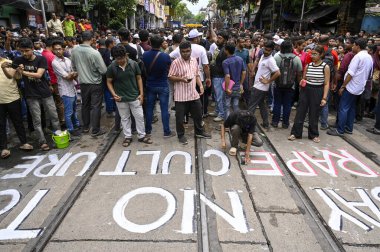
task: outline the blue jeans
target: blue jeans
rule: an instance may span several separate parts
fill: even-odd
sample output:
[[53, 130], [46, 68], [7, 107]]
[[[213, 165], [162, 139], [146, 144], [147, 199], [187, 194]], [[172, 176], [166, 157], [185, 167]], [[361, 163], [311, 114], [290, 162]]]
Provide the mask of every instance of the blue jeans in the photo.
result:
[[80, 124], [78, 118], [77, 119], [76, 106], [76, 100], [77, 100], [76, 96], [73, 97], [65, 96], [60, 97], [62, 98], [64, 105], [64, 111], [65, 121], [67, 129], [69, 132], [73, 132], [74, 131], [74, 127], [79, 127]]
[[281, 114], [281, 110], [283, 110], [283, 117], [282, 124], [285, 125], [289, 126], [289, 117], [291, 112], [291, 108], [294, 94], [294, 90], [290, 88], [291, 89], [286, 89], [274, 88], [274, 104], [273, 111], [272, 124], [278, 124], [280, 120]]
[[158, 97], [160, 101], [161, 117], [164, 131], [164, 135], [169, 135], [171, 132], [169, 124], [169, 114], [168, 110], [169, 96], [170, 91], [168, 86], [166, 87], [147, 87], [147, 96], [146, 119], [146, 123], [145, 130], [147, 134], [151, 134], [152, 129], [153, 111], [154, 105], [157, 98]]
[[329, 108], [330, 95], [330, 91], [329, 90], [327, 98], [327, 102], [325, 106], [322, 107], [320, 116], [320, 120], [321, 126], [325, 127], [328, 126], [328, 122]]
[[234, 94], [234, 93], [231, 95], [225, 95], [225, 115], [224, 119], [225, 121], [228, 117], [230, 113], [230, 110], [232, 104], [232, 108], [233, 112], [235, 112], [239, 111], [239, 102], [240, 94]]
[[216, 103], [216, 107], [215, 111], [220, 118], [225, 118], [225, 93], [222, 87], [222, 84], [224, 80], [224, 78], [220, 78], [218, 77], [212, 79], [212, 83], [214, 88]]
[[103, 83], [104, 98], [106, 110], [107, 113], [111, 113], [116, 111], [116, 105], [115, 101], [112, 96], [112, 95], [109, 90], [106, 83]]
[[353, 131], [354, 120], [355, 118], [355, 114], [357, 95], [354, 95], [350, 93], [346, 90], [344, 90], [340, 100], [338, 115], [338, 121], [337, 130], [340, 134], [344, 134], [345, 130], [345, 129], [351, 132]]

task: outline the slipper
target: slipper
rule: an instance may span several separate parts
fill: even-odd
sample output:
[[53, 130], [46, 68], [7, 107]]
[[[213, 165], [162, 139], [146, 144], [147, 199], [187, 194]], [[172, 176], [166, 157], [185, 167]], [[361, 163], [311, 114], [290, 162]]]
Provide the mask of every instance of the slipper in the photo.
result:
[[230, 148], [229, 153], [229, 155], [234, 156], [236, 156], [237, 150], [235, 147], [231, 147], [233, 148]]
[[20, 150], [28, 151], [33, 150], [33, 146], [27, 143], [24, 144], [19, 147]]
[[41, 148], [42, 151], [49, 151], [50, 149], [50, 147], [45, 143], [46, 144], [42, 144], [40, 148]]
[[4, 159], [8, 158], [11, 154], [11, 152], [7, 149], [3, 149], [1, 152], [1, 158]]
[[319, 143], [320, 142], [320, 138], [318, 137], [316, 137], [311, 140], [315, 143]]
[[373, 134], [380, 135], [380, 130], [379, 130], [375, 128], [369, 128], [365, 130]]
[[295, 135], [290, 135], [288, 138], [289, 141], [293, 141], [297, 139], [296, 138]]
[[152, 144], [153, 142], [150, 138], [145, 136], [146, 137], [144, 137], [140, 139], [138, 139], [138, 141], [146, 144]]
[[132, 142], [132, 138], [125, 138], [122, 144], [123, 147], [128, 147], [131, 143]]

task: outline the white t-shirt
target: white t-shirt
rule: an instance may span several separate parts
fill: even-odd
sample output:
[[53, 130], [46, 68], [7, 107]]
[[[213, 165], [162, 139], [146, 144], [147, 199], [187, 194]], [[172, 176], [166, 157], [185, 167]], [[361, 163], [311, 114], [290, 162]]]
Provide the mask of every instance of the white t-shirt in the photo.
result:
[[368, 53], [366, 50], [361, 51], [355, 55], [350, 63], [347, 71], [345, 77], [346, 79], [347, 74], [350, 74], [352, 77], [351, 81], [347, 84], [346, 89], [349, 92], [354, 95], [358, 95], [362, 94], [365, 89], [365, 87], [366, 83], [370, 76], [369, 76], [372, 71], [373, 66], [373, 62], [372, 58]]
[[263, 55], [260, 60], [258, 65], [258, 69], [255, 77], [255, 81], [253, 87], [262, 91], [268, 91], [270, 86], [270, 84], [264, 84], [259, 81], [259, 78], [262, 77], [269, 79], [271, 78], [271, 74], [279, 70], [279, 69], [273, 56], [271, 55], [267, 57], [263, 57], [265, 56]]
[[[191, 56], [191, 57], [196, 58], [197, 61], [199, 66], [200, 77], [201, 81], [204, 81], [204, 77], [203, 66], [204, 65], [210, 64], [209, 63], [206, 50], [205, 48], [197, 44], [191, 44], [192, 51]], [[179, 49], [179, 47], [178, 46], [175, 50], [170, 53], [170, 58], [172, 58], [176, 59], [180, 57], [181, 57]]]

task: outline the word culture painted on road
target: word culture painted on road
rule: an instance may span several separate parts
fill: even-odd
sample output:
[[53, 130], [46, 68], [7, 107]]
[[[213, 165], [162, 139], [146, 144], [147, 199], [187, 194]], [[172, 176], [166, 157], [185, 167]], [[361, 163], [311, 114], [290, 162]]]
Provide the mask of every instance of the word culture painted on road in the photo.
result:
[[[204, 195], [191, 188], [180, 189], [183, 193], [184, 199], [182, 205], [178, 203], [173, 193], [163, 188], [155, 187], [143, 187], [127, 192], [114, 204], [112, 216], [115, 222], [126, 231], [134, 233], [146, 233], [159, 228], [172, 220], [178, 207], [182, 207], [182, 217], [181, 226], [173, 231], [184, 234], [191, 234], [196, 232], [195, 221], [196, 216], [195, 197], [199, 197], [201, 203], [208, 207], [231, 226], [236, 232], [245, 233], [254, 231], [248, 223], [244, 209], [244, 205], [239, 195], [244, 192], [231, 189], [226, 191], [227, 198], [230, 202], [230, 209], [226, 210]], [[351, 201], [343, 197], [344, 193], [330, 188], [314, 188], [313, 191], [319, 195], [331, 210], [328, 223], [333, 230], [343, 231], [343, 221], [350, 221], [366, 231], [371, 231], [375, 226], [380, 228], [380, 209], [375, 202], [380, 202], [380, 187], [374, 187], [370, 194], [363, 188], [354, 188], [361, 200], [357, 201]], [[305, 152], [293, 152], [295, 158], [286, 162], [288, 169], [297, 176], [318, 176], [322, 171], [332, 177], [338, 177], [340, 172], [346, 172], [353, 175], [368, 178], [378, 177], [379, 173], [357, 159], [346, 150], [338, 150], [339, 154], [328, 150], [319, 150], [320, 155], [314, 158]], [[77, 154], [67, 153], [60, 158], [56, 154], [24, 157], [22, 159], [32, 162], [17, 165], [13, 168], [19, 171], [15, 173], [12, 169], [9, 174], [4, 175], [1, 179], [15, 179], [24, 178], [31, 174], [43, 178], [55, 176], [66, 176], [72, 164], [84, 163], [80, 170], [76, 172], [76, 176], [83, 176], [91, 167], [97, 156], [94, 152], [82, 152]], [[43, 231], [44, 227], [38, 227], [31, 229], [19, 229], [25, 219], [43, 202], [43, 198], [50, 192], [46, 189], [39, 189], [35, 194], [6, 228], [0, 229], [0, 240], [29, 239], [39, 236]], [[150, 223], [136, 223], [125, 215], [127, 209], [131, 200], [142, 195], [151, 195], [155, 197], [163, 198], [166, 211], [161, 217]], [[173, 158], [180, 158], [184, 161], [181, 166], [185, 175], [193, 174], [193, 159], [190, 153], [182, 151], [172, 151], [163, 158], [160, 167], [161, 151], [137, 151], [134, 155], [151, 160], [149, 169], [151, 175], [169, 175]], [[251, 152], [251, 163], [242, 167], [248, 175], [261, 176], [284, 176], [275, 155], [269, 152]], [[123, 151], [114, 169], [99, 172], [98, 176], [137, 176], [139, 171], [133, 171], [133, 164], [128, 163], [132, 151]], [[220, 159], [220, 165], [214, 166], [218, 169], [204, 171], [211, 176], [222, 176], [228, 174], [230, 167], [230, 159], [222, 151], [211, 149], [204, 152], [203, 156], [206, 160], [212, 156]], [[14, 188], [0, 191], [1, 202], [8, 202], [5, 206], [0, 209], [0, 215], [8, 213], [14, 209], [21, 201], [22, 197], [20, 192]]]

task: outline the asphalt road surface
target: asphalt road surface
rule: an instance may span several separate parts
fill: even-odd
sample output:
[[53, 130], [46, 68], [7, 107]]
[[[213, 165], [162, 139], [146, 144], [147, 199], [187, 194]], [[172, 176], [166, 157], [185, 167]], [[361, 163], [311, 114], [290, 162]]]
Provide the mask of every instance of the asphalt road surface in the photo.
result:
[[[96, 138], [86, 135], [73, 141], [67, 149], [44, 152], [36, 150], [27, 154], [13, 149], [11, 158], [0, 161], [0, 251], [217, 251], [380, 251], [380, 188], [379, 177], [380, 137], [366, 132], [365, 128], [373, 126], [373, 120], [367, 118], [360, 124], [356, 124], [354, 134], [343, 137], [332, 137], [321, 131], [321, 142], [317, 144], [306, 138], [292, 142], [287, 140], [290, 130], [280, 128], [267, 131], [259, 130], [265, 144], [261, 148], [251, 147], [251, 163], [243, 165], [240, 157], [231, 157], [220, 148], [220, 134], [211, 118], [205, 118], [206, 129], [212, 133], [212, 139], [194, 139], [191, 120], [186, 131], [189, 145], [180, 145], [176, 137], [164, 139], [161, 122], [155, 123], [152, 139], [154, 143], [149, 145], [138, 142], [136, 137], [129, 148], [122, 147], [123, 135], [112, 132], [113, 119], [104, 117], [102, 122], [110, 131], [107, 135]], [[171, 128], [175, 129], [172, 113]]]

